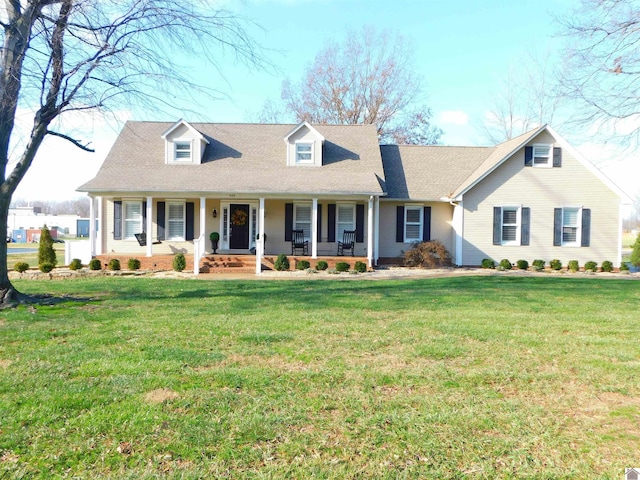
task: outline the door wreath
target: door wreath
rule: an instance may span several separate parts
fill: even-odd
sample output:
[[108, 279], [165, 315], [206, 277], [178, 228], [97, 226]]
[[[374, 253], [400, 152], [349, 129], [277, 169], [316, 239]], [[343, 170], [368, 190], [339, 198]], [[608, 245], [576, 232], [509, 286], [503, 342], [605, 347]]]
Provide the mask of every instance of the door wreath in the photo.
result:
[[247, 222], [247, 217], [248, 217], [247, 213], [240, 209], [236, 209], [233, 213], [231, 217], [231, 221], [232, 225], [237, 226], [244, 226]]

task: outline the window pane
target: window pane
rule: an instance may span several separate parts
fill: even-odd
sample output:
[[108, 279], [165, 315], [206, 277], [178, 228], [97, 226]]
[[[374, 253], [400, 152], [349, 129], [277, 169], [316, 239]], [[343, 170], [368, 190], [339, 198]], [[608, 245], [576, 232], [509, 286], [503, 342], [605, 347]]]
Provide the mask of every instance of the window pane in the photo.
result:
[[563, 227], [563, 242], [573, 242], [577, 241], [577, 228], [575, 227]]
[[517, 222], [517, 212], [518, 211], [514, 210], [503, 209], [503, 224], [516, 224]]
[[175, 149], [176, 147], [176, 159], [189, 159], [191, 155], [191, 144], [187, 142], [176, 142]]
[[125, 215], [124, 238], [128, 239], [133, 238], [136, 233], [142, 233], [142, 202], [125, 202]]
[[168, 220], [167, 224], [168, 236], [169, 239], [180, 239], [184, 238], [184, 203], [168, 203]]
[[406, 239], [409, 240], [419, 240], [420, 238], [420, 225], [411, 224], [407, 224], [409, 225], [406, 225]]
[[347, 205], [349, 206], [343, 205], [337, 205], [338, 223], [344, 223], [353, 224], [353, 210], [354, 212], [353, 206]]
[[566, 226], [577, 226], [578, 220], [578, 209], [564, 209], [563, 212], [563, 224]]
[[312, 209], [310, 205], [295, 205], [295, 229], [299, 230], [303, 230], [305, 238], [310, 238], [311, 212]]
[[169, 204], [169, 220], [181, 220], [183, 217], [183, 205], [179, 204]]
[[517, 227], [515, 226], [503, 226], [502, 231], [502, 240], [505, 241], [516, 241]]
[[415, 208], [407, 208], [406, 211], [406, 221], [409, 223], [420, 223], [421, 219], [421, 209]]
[[312, 161], [312, 144], [305, 143], [296, 144], [296, 161]]
[[169, 238], [182, 238], [184, 234], [183, 225], [183, 223], [181, 222], [174, 221], [170, 221], [168, 225], [168, 232]]

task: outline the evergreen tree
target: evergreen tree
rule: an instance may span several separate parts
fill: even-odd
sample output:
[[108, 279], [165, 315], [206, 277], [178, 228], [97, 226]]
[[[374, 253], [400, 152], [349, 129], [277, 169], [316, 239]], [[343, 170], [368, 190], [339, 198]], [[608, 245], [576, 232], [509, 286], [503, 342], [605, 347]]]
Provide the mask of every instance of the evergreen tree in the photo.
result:
[[636, 240], [634, 244], [632, 252], [630, 261], [633, 266], [638, 267], [640, 266], [640, 235], [639, 235]]
[[38, 259], [39, 265], [43, 265], [45, 263], [49, 263], [53, 265], [57, 265], [56, 255], [55, 251], [53, 247], [53, 240], [49, 229], [48, 229], [46, 225], [41, 229], [41, 234], [40, 238]]

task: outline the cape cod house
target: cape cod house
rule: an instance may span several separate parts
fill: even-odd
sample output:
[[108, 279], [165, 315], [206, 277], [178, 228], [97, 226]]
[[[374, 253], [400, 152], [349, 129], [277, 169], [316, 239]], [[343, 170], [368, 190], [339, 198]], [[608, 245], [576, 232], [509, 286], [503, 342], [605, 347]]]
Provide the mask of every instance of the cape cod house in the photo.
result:
[[[260, 272], [262, 256], [291, 252], [292, 232], [302, 230], [310, 258], [334, 255], [346, 232], [355, 231], [355, 255], [365, 257], [371, 267], [383, 258], [398, 257], [416, 241], [440, 239], [451, 253], [453, 265], [478, 266], [484, 258], [526, 259], [596, 261], [610, 260], [619, 265], [621, 257], [621, 208], [625, 195], [561, 138], [550, 126], [543, 126], [494, 147], [407, 146], [379, 145], [374, 125], [311, 125], [305, 122], [296, 125], [191, 123], [181, 120], [175, 123], [127, 122], [95, 178], [78, 188], [92, 197], [91, 225], [100, 224], [90, 235], [91, 254], [151, 256], [181, 252], [193, 255], [196, 272], [202, 255], [209, 252], [209, 232], [219, 232], [221, 253], [256, 254], [256, 272]], [[145, 233], [147, 241], [139, 242], [139, 233]]]

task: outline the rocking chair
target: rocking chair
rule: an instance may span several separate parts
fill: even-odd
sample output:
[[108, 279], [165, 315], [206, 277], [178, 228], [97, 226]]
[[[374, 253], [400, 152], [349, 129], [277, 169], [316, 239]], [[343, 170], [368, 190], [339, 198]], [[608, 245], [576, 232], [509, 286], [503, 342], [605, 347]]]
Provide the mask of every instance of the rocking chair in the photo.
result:
[[292, 230], [292, 239], [291, 241], [292, 255], [295, 254], [297, 250], [301, 250], [303, 256], [308, 256], [308, 240], [304, 240], [304, 231], [300, 229], [301, 230]]
[[337, 256], [341, 256], [345, 255], [345, 251], [351, 251], [351, 256], [354, 256], [356, 230], [348, 230], [350, 231], [345, 230], [343, 233], [343, 240], [338, 242]]

